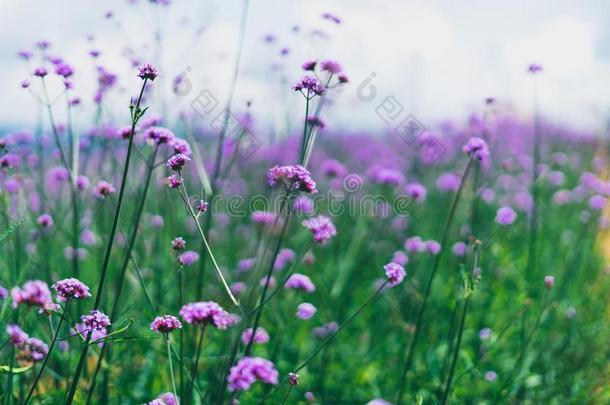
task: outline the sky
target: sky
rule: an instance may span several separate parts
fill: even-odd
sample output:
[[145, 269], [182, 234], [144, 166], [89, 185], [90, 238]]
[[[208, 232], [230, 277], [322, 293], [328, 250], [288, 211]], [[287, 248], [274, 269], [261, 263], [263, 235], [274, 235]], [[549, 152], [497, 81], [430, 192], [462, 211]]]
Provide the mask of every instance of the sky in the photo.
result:
[[[381, 130], [387, 125], [376, 112], [382, 100], [393, 96], [406, 114], [412, 114], [431, 129], [444, 119], [465, 120], [473, 112], [481, 112], [484, 98], [495, 96], [501, 109], [528, 118], [533, 110], [535, 85], [542, 115], [562, 124], [596, 130], [602, 128], [610, 115], [610, 3], [604, 0], [470, 1], [326, 0], [251, 0], [248, 4], [245, 37], [234, 101], [235, 110], [242, 110], [251, 99], [252, 109], [261, 122], [279, 132], [291, 129], [292, 121], [303, 114], [303, 99], [289, 90], [291, 84], [303, 74], [299, 67], [305, 59], [333, 59], [339, 61], [352, 82], [336, 96], [325, 117], [331, 127], [354, 130]], [[36, 100], [18, 84], [29, 75], [35, 62], [29, 66], [15, 56], [20, 49], [32, 49], [35, 42], [43, 38], [53, 43], [48, 54], [60, 56], [75, 67], [75, 91], [84, 101], [76, 115], [84, 124], [93, 114], [92, 99], [96, 84], [95, 66], [100, 65], [120, 75], [119, 87], [104, 105], [106, 116], [120, 121], [129, 118], [125, 106], [139, 85], [124, 54], [129, 47], [140, 60], [156, 63], [162, 74], [155, 84], [156, 110], [170, 114], [187, 109], [202, 91], [209, 91], [222, 105], [227, 99], [236, 58], [244, 0], [203, 1], [173, 0], [169, 8], [140, 1], [135, 7], [126, 0], [87, 1], [63, 0], [44, 2], [37, 0], [1, 0], [0, 5], [0, 77], [3, 83], [0, 99], [0, 127], [31, 127], [36, 121]], [[171, 95], [171, 80], [182, 73], [192, 85], [190, 93], [180, 96]], [[368, 77], [377, 92], [373, 101], [363, 101], [358, 90]], [[526, 73], [527, 65], [536, 62], [545, 69], [536, 79]], [[58, 79], [49, 77], [51, 99], [62, 92]], [[338, 15], [343, 22], [338, 26], [320, 17], [325, 11]], [[96, 61], [87, 55], [91, 48], [102, 52]], [[276, 38], [271, 44], [262, 40], [268, 33]], [[32, 79], [32, 92], [42, 91]], [[286, 56], [279, 54], [284, 47], [290, 51]], [[109, 10], [113, 13], [111, 19], [104, 16]]]

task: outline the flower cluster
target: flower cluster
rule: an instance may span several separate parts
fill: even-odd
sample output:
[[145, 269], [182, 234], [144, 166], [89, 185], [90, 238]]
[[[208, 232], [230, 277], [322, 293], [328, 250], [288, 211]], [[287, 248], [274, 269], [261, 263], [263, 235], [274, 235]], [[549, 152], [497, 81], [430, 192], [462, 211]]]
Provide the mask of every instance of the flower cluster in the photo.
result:
[[105, 181], [101, 181], [94, 187], [93, 192], [93, 194], [97, 197], [101, 199], [104, 199], [109, 195], [116, 192], [116, 189], [109, 183]]
[[178, 188], [179, 187], [183, 184], [183, 181], [181, 177], [177, 175], [172, 175], [167, 178], [168, 186], [169, 188], [174, 189]]
[[239, 321], [239, 317], [229, 313], [223, 309], [220, 305], [212, 301], [208, 301], [204, 302], [195, 302], [184, 305], [180, 310], [180, 314], [184, 321], [190, 324], [209, 324], [219, 329], [226, 329]]
[[144, 79], [148, 79], [149, 80], [154, 81], [156, 77], [158, 77], [159, 73], [157, 69], [152, 65], [148, 63], [142, 65], [138, 67], [138, 77], [139, 77], [144, 80]]
[[310, 172], [301, 165], [289, 165], [287, 166], [275, 166], [268, 170], [267, 177], [268, 184], [273, 187], [277, 185], [282, 184], [288, 187], [294, 187], [294, 189], [313, 194], [317, 193], [316, 184], [312, 178]]
[[291, 88], [296, 91], [300, 91], [306, 98], [310, 98], [314, 96], [323, 94], [326, 89], [325, 87], [317, 77], [312, 75], [305, 75], [302, 79], [295, 83]]
[[305, 275], [297, 273], [293, 273], [288, 279], [285, 284], [285, 288], [301, 289], [306, 292], [311, 293], [316, 290], [315, 286], [309, 277]]
[[483, 161], [489, 157], [489, 151], [486, 142], [482, 138], [478, 137], [472, 137], [463, 147], [463, 152], [470, 156], [472, 156], [479, 161]]
[[516, 212], [510, 207], [506, 206], [498, 209], [495, 220], [498, 224], [503, 225], [508, 225], [512, 224], [516, 220], [517, 216]]
[[37, 222], [41, 227], [45, 228], [49, 228], [53, 226], [53, 221], [52, 217], [48, 214], [42, 214], [37, 218]]
[[40, 339], [29, 337], [22, 343], [17, 346], [20, 350], [17, 356], [18, 362], [25, 364], [30, 364], [38, 362], [42, 360], [47, 356], [49, 349], [47, 345], [42, 341]]
[[53, 303], [48, 285], [44, 282], [40, 280], [29, 280], [21, 288], [15, 287], [11, 290], [11, 294], [14, 308], [21, 304], [25, 304], [29, 306], [38, 306], [41, 310], [46, 311], [52, 310], [56, 308], [56, 304]]
[[169, 315], [165, 315], [163, 316], [159, 316], [155, 318], [151, 324], [150, 328], [154, 331], [160, 333], [168, 333], [178, 329], [182, 328], [182, 324], [175, 316]]
[[324, 244], [334, 236], [337, 234], [336, 228], [332, 222], [328, 217], [322, 215], [318, 215], [318, 216], [305, 220], [302, 223], [304, 227], [308, 229], [312, 232], [314, 241], [319, 244]]
[[83, 299], [91, 296], [89, 291], [89, 287], [83, 283], [79, 280], [74, 278], [68, 278], [59, 281], [52, 285], [52, 288], [56, 290], [57, 294], [57, 301], [61, 302], [65, 302], [74, 299]]
[[386, 277], [387, 275], [388, 284], [393, 287], [401, 283], [406, 275], [406, 272], [402, 266], [396, 263], [390, 263], [384, 266]]
[[166, 128], [157, 126], [153, 126], [146, 129], [143, 134], [144, 139], [152, 142], [157, 145], [168, 144], [173, 143], [177, 136], [170, 130]]
[[172, 240], [171, 245], [173, 250], [178, 250], [176, 251], [184, 250], [186, 246], [186, 244], [185, 240], [181, 237], [176, 237], [176, 238]]
[[81, 319], [88, 330], [103, 330], [107, 328], [111, 323], [109, 317], [105, 314], [98, 310], [91, 310], [89, 314], [81, 316]]
[[270, 338], [268, 333], [265, 329], [261, 327], [257, 327], [256, 331], [253, 335], [253, 328], [248, 328], [243, 331], [241, 338], [242, 342], [246, 345], [252, 340], [253, 343], [260, 344], [264, 344], [268, 342]]
[[184, 166], [190, 159], [187, 155], [180, 153], [179, 153], [167, 159], [167, 167], [168, 167], [172, 170], [177, 171], [181, 171]]
[[315, 314], [317, 311], [317, 309], [313, 304], [309, 303], [302, 303], [298, 305], [296, 314], [299, 319], [306, 320], [311, 319]]
[[258, 357], [244, 357], [234, 366], [230, 370], [228, 378], [229, 388], [230, 391], [244, 391], [250, 389], [251, 385], [258, 380], [271, 385], [278, 384], [278, 377], [279, 375], [274, 365], [271, 361]]

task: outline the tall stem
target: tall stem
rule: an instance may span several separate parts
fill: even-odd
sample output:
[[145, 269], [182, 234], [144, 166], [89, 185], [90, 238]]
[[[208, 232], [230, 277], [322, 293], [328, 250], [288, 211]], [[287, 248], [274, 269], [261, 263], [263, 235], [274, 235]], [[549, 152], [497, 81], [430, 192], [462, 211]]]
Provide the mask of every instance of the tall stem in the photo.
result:
[[[159, 147], [156, 145], [148, 163], [146, 178], [143, 191], [136, 211], [136, 215], [131, 234], [128, 241], [127, 250], [124, 257], [118, 278], [115, 296], [110, 317], [112, 322], [118, 314], [119, 302], [123, 288], [127, 269], [132, 256], [132, 252], [136, 241], [139, 228], [139, 225], [144, 208], [146, 199], [150, 184], [155, 161]], [[104, 358], [109, 349], [108, 345], [103, 345], [98, 358], [96, 366], [88, 392], [87, 397], [87, 405], [91, 402], [94, 391], [95, 391], [96, 381]]]
[[190, 385], [188, 391], [190, 400], [193, 396], [193, 392], [197, 374], [200, 357], [202, 349], [203, 339], [204, 341], [205, 332], [207, 325], [204, 324], [201, 328], [199, 339], [197, 345], [196, 357], [191, 372], [191, 380]]
[[67, 311], [70, 301], [67, 301], [63, 309], [60, 319], [56, 328], [54, 332], [53, 338], [46, 356], [45, 357], [40, 369], [33, 383], [25, 400], [23, 404], [27, 405], [32, 396], [43, 373], [45, 369], [52, 352], [55, 346], [59, 333], [61, 327]]
[[423, 315], [425, 311], [432, 287], [433, 282], [439, 265], [442, 254], [446, 249], [449, 231], [452, 225], [458, 203], [460, 198], [473, 161], [473, 157], [470, 157], [461, 179], [460, 185], [454, 198], [445, 225], [441, 241], [441, 251], [435, 257], [432, 269], [427, 282], [422, 304], [417, 317], [414, 334], [410, 343], [400, 381], [396, 399], [397, 405], [401, 404], [407, 375], [412, 363], [415, 350], [418, 342], [422, 327]]
[[[144, 91], [148, 79], [144, 79], [137, 101], [134, 112], [132, 110], [132, 122], [128, 146], [118, 199], [117, 205], [115, 211], [111, 230], [107, 244], [101, 273], [93, 309], [98, 309], [100, 304], [109, 266], [110, 256], [117, 228], [123, 201], [127, 180], [133, 146], [133, 142], [136, 126], [141, 113], [140, 106]], [[69, 390], [66, 405], [70, 405], [73, 402], [76, 391], [85, 363], [89, 348], [89, 344], [91, 340], [92, 333], [89, 333], [82, 351], [76, 371]]]
[[176, 386], [174, 373], [173, 368], [173, 362], [172, 358], [170, 341], [169, 336], [168, 334], [165, 334], [167, 350], [168, 360], [169, 360], [170, 374], [172, 383], [173, 393], [177, 404], [181, 403], [180, 402], [179, 399], [177, 395], [177, 391]]
[[532, 176], [531, 188], [532, 200], [532, 205], [529, 226], [528, 253], [526, 272], [531, 278], [535, 278], [534, 270], [536, 265], [536, 258], [538, 223], [538, 208], [539, 201], [537, 181], [538, 174], [537, 173], [540, 160], [540, 137], [538, 113], [538, 102], [536, 78], [534, 74], [534, 126], [533, 141]]

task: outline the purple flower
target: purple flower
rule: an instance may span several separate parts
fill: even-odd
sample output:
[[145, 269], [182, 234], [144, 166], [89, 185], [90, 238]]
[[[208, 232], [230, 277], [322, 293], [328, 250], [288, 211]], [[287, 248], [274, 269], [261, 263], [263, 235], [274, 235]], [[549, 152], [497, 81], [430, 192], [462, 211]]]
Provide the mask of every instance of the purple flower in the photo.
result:
[[310, 303], [305, 302], [298, 305], [296, 314], [299, 319], [306, 320], [311, 319], [315, 314], [317, 312], [317, 308], [313, 305]]
[[20, 86], [25, 89], [29, 87], [31, 83], [30, 82], [29, 80], [25, 79], [20, 82]]
[[209, 205], [209, 203], [203, 200], [200, 200], [197, 205], [196, 208], [197, 211], [201, 213], [205, 213], [208, 209]]
[[452, 251], [455, 256], [464, 256], [466, 253], [467, 247], [466, 243], [462, 242], [458, 242], [454, 244], [452, 248]]
[[189, 160], [190, 162], [190, 158], [184, 154], [180, 153], [170, 157], [167, 161], [167, 167], [175, 171], [180, 171]]
[[185, 240], [181, 237], [175, 237], [177, 238], [173, 239], [171, 243], [173, 251], [174, 250], [181, 250], [185, 249], [186, 245], [186, 244]]
[[36, 67], [33, 73], [34, 75], [42, 78], [46, 76], [48, 74], [48, 70], [44, 67]]
[[541, 72], [543, 69], [541, 65], [534, 63], [533, 63], [528, 66], [528, 72], [535, 74]]
[[426, 250], [431, 253], [435, 255], [439, 253], [441, 249], [441, 246], [437, 241], [433, 240], [429, 240], [425, 242], [426, 246]]
[[14, 345], [20, 345], [24, 343], [29, 338], [28, 334], [23, 331], [18, 325], [12, 324], [8, 324], [6, 328], [6, 332], [8, 333], [10, 343]]
[[0, 300], [3, 300], [7, 298], [8, 294], [8, 290], [4, 287], [0, 285]]
[[59, 281], [52, 285], [52, 288], [56, 290], [57, 294], [57, 301], [61, 302], [65, 302], [74, 299], [83, 299], [91, 296], [89, 291], [89, 287], [77, 279], [75, 278], [68, 278]]
[[326, 71], [330, 73], [331, 74], [335, 74], [339, 73], [343, 70], [341, 66], [338, 62], [331, 60], [325, 60], [327, 61], [322, 61], [320, 65], [322, 71]]
[[306, 71], [314, 71], [317, 64], [317, 61], [315, 60], [309, 60], [302, 64], [302, 69]]
[[299, 289], [309, 293], [315, 292], [315, 286], [309, 277], [305, 275], [298, 273], [293, 273], [288, 279], [285, 284], [285, 288]]
[[510, 207], [506, 206], [499, 209], [498, 209], [495, 220], [498, 224], [503, 225], [510, 225], [516, 220], [517, 216], [516, 212]]
[[595, 210], [603, 210], [604, 208], [607, 204], [607, 199], [604, 197], [600, 195], [593, 195], [589, 200], [589, 207]]
[[193, 153], [190, 146], [186, 140], [179, 138], [175, 137], [177, 138], [172, 139], [169, 144], [173, 149], [175, 153], [180, 153], [189, 156]]
[[44, 228], [49, 228], [53, 226], [53, 221], [52, 217], [48, 214], [41, 214], [37, 219], [37, 223]]
[[419, 183], [410, 183], [405, 186], [405, 191], [408, 196], [412, 198], [416, 201], [418, 202], [422, 202], [425, 200], [427, 192], [426, 188], [421, 184]]
[[486, 380], [489, 382], [494, 382], [497, 378], [498, 377], [496, 372], [492, 371], [486, 371], [484, 375], [485, 380]]
[[400, 265], [403, 266], [407, 264], [409, 260], [407, 254], [402, 251], [395, 251], [393, 255], [392, 262]]
[[376, 398], [366, 403], [365, 405], [392, 405], [391, 403], [381, 398]]
[[182, 324], [175, 316], [169, 315], [165, 315], [163, 316], [159, 316], [155, 318], [151, 324], [150, 328], [154, 331], [160, 333], [168, 333], [178, 329], [182, 328]]
[[323, 19], [330, 21], [336, 24], [340, 24], [341, 23], [341, 19], [337, 16], [334, 14], [326, 12], [321, 15]]
[[40, 280], [31, 280], [24, 283], [23, 288], [15, 287], [11, 290], [11, 294], [13, 301], [13, 307], [15, 308], [21, 304], [25, 304], [29, 306], [37, 306], [44, 310], [52, 309], [54, 305], [51, 297], [51, 293], [47, 284]]
[[55, 73], [66, 78], [67, 78], [73, 75], [74, 71], [72, 67], [71, 66], [67, 64], [62, 62], [55, 66]]
[[210, 324], [219, 329], [226, 329], [239, 321], [239, 317], [229, 313], [223, 309], [220, 305], [212, 301], [205, 302], [195, 302], [184, 305], [180, 310], [180, 314], [184, 321], [190, 324]]
[[489, 151], [486, 142], [482, 138], [478, 137], [472, 137], [463, 147], [463, 152], [470, 156], [472, 156], [479, 161], [483, 161], [489, 157]]
[[334, 236], [337, 234], [336, 228], [332, 222], [328, 217], [321, 215], [317, 216], [309, 219], [302, 222], [303, 226], [308, 229], [312, 232], [314, 241], [319, 244], [324, 244]]
[[337, 322], [333, 321], [332, 321], [322, 326], [314, 328], [313, 333], [319, 338], [324, 338], [337, 330], [339, 326]]
[[148, 79], [149, 80], [154, 81], [156, 77], [158, 77], [159, 73], [157, 69], [152, 65], [148, 63], [147, 63], [138, 67], [138, 77], [139, 77], [144, 80], [144, 79]]
[[547, 288], [550, 289], [554, 286], [555, 280], [554, 276], [548, 275], [544, 277], [544, 282]]
[[148, 405], [177, 405], [178, 403], [173, 393], [169, 392], [161, 394], [157, 397], [157, 398], [152, 401], [149, 402]]
[[293, 204], [293, 208], [296, 214], [312, 214], [314, 211], [314, 204], [313, 200], [305, 196], [300, 196], [295, 199]]
[[253, 329], [249, 328], [245, 329], [241, 337], [242, 342], [246, 345], [250, 342], [251, 338], [253, 343], [260, 344], [264, 344], [268, 342], [270, 338], [269, 335], [265, 329], [261, 327], [257, 327], [255, 334], [254, 332], [254, 337], [252, 337], [253, 333]]
[[445, 192], [456, 191], [459, 187], [461, 181], [459, 176], [453, 173], [445, 173], [437, 178], [436, 185], [439, 190]]
[[490, 339], [492, 334], [492, 330], [489, 328], [484, 328], [479, 331], [479, 338], [482, 340], [486, 340]]
[[326, 89], [324, 85], [320, 81], [318, 78], [312, 75], [305, 75], [301, 80], [295, 83], [291, 88], [296, 91], [300, 91], [306, 98], [311, 98], [316, 95], [322, 95]]
[[302, 166], [298, 165], [291, 165], [287, 166], [275, 166], [268, 170], [267, 177], [268, 184], [273, 187], [282, 183], [285, 187], [294, 187], [294, 189], [313, 194], [317, 193], [316, 184], [313, 180], [309, 171]]
[[258, 357], [244, 357], [234, 366], [230, 370], [228, 378], [228, 386], [230, 391], [244, 391], [250, 389], [251, 385], [258, 380], [268, 384], [274, 385], [278, 384], [278, 373], [274, 365], [271, 361]]
[[17, 356], [19, 362], [29, 363], [33, 363], [38, 362], [42, 360], [47, 356], [48, 352], [48, 346], [43, 342], [39, 339], [30, 337], [23, 343], [19, 345], [21, 350]]
[[414, 236], [409, 238], [405, 241], [405, 248], [407, 252], [422, 252], [426, 250], [426, 244], [422, 239], [422, 238], [418, 236]]
[[388, 284], [393, 287], [401, 283], [406, 275], [405, 269], [401, 265], [392, 262], [384, 266], [386, 277], [387, 275]]
[[171, 144], [176, 137], [174, 133], [168, 129], [163, 127], [156, 126], [152, 126], [144, 130], [143, 137], [145, 140], [149, 140], [158, 145], [165, 144]]
[[95, 330], [103, 330], [107, 328], [111, 323], [109, 317], [100, 311], [98, 310], [91, 310], [88, 315], [83, 315], [80, 317], [88, 331]]
[[167, 178], [168, 186], [169, 188], [174, 189], [178, 188], [179, 187], [183, 184], [183, 181], [181, 177], [177, 175], [172, 175]]
[[181, 254], [178, 258], [179, 263], [184, 266], [189, 266], [193, 264], [199, 259], [199, 255], [197, 252], [193, 251], [185, 251], [185, 252]]
[[93, 193], [97, 198], [104, 199], [109, 195], [116, 192], [116, 189], [109, 183], [105, 181], [101, 181], [93, 188]]

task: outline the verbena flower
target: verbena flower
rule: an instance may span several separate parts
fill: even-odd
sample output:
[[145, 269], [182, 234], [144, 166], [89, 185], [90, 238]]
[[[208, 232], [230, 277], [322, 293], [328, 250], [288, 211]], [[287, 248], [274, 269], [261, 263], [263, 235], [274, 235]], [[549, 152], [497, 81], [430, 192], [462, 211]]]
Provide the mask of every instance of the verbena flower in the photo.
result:
[[24, 342], [19, 345], [20, 351], [17, 355], [17, 358], [20, 363], [24, 363], [29, 364], [38, 362], [43, 360], [47, 356], [48, 352], [48, 346], [44, 342], [36, 338], [30, 337]]
[[331, 60], [321, 61], [320, 66], [322, 71], [326, 71], [332, 74], [337, 74], [341, 72], [343, 70], [341, 66], [338, 62]]
[[138, 67], [138, 75], [142, 80], [147, 79], [153, 81], [158, 77], [159, 73], [157, 69], [152, 65], [149, 62]]
[[517, 216], [516, 212], [510, 207], [506, 206], [499, 209], [498, 209], [495, 220], [498, 224], [503, 225], [508, 225], [512, 224], [516, 220]]
[[228, 387], [230, 391], [244, 391], [250, 389], [251, 385], [258, 380], [271, 385], [278, 384], [278, 377], [279, 375], [274, 365], [271, 361], [258, 357], [244, 357], [234, 366], [230, 370], [228, 378]]
[[93, 194], [97, 197], [101, 199], [104, 199], [111, 194], [116, 192], [116, 190], [113, 185], [105, 181], [101, 181], [94, 187], [93, 192]]
[[159, 316], [155, 318], [151, 324], [150, 328], [154, 331], [160, 333], [168, 333], [178, 329], [182, 328], [182, 323], [175, 316], [169, 315], [162, 315], [164, 316]]
[[183, 181], [181, 177], [177, 175], [172, 175], [167, 178], [168, 186], [169, 188], [174, 189], [178, 188], [179, 187], [183, 184]]
[[304, 291], [310, 293], [314, 292], [316, 290], [315, 286], [309, 277], [305, 275], [298, 273], [293, 273], [288, 279], [285, 284], [285, 288], [299, 289]]
[[312, 75], [305, 75], [302, 79], [295, 83], [291, 88], [296, 91], [300, 91], [306, 98], [310, 98], [314, 96], [323, 94], [326, 89], [325, 87], [318, 78]]
[[186, 244], [185, 240], [181, 237], [176, 237], [176, 238], [172, 240], [171, 245], [173, 250], [184, 250], [186, 246]]
[[49, 228], [53, 226], [53, 221], [52, 217], [48, 214], [42, 214], [37, 218], [37, 222], [41, 227], [45, 228]]
[[200, 200], [197, 205], [196, 208], [196, 209], [198, 212], [203, 213], [207, 212], [209, 205], [209, 203], [203, 200]]
[[541, 65], [534, 63], [533, 63], [528, 66], [528, 72], [534, 74], [541, 72], [543, 69]]
[[25, 343], [29, 336], [17, 325], [13, 324], [7, 324], [6, 331], [9, 336], [9, 342], [14, 345], [19, 345]]
[[321, 245], [326, 243], [333, 237], [337, 234], [337, 230], [331, 220], [327, 217], [322, 215], [317, 216], [309, 219], [302, 222], [303, 226], [308, 229], [312, 232], [314, 241]]
[[195, 302], [184, 305], [180, 310], [180, 314], [184, 321], [190, 324], [208, 324], [220, 329], [225, 329], [237, 323], [240, 319], [235, 315], [231, 314], [223, 309], [220, 305], [212, 301], [206, 301], [204, 302]]
[[551, 275], [548, 275], [544, 277], [544, 282], [547, 288], [550, 289], [554, 286], [555, 281], [555, 277]]
[[489, 157], [489, 151], [486, 142], [482, 138], [478, 137], [472, 137], [463, 147], [463, 152], [470, 156], [472, 156], [479, 161], [483, 161]]
[[41, 310], [46, 311], [53, 309], [56, 307], [51, 298], [51, 293], [47, 284], [40, 280], [31, 280], [24, 283], [24, 284], [21, 288], [15, 287], [11, 290], [11, 294], [14, 308], [21, 304], [25, 304], [29, 306], [38, 306]]
[[34, 75], [42, 78], [46, 76], [48, 74], [48, 70], [44, 67], [36, 67], [33, 73]]
[[313, 304], [304, 302], [298, 305], [296, 314], [299, 319], [306, 320], [311, 319], [315, 314], [317, 311], [317, 309]]
[[190, 161], [190, 158], [184, 154], [180, 153], [179, 153], [167, 159], [167, 167], [175, 171], [179, 171], [183, 168], [186, 163]]
[[400, 265], [396, 263], [390, 263], [384, 266], [384, 267], [388, 282], [391, 287], [393, 287], [400, 284], [403, 280], [406, 275], [405, 269]]
[[273, 187], [282, 184], [287, 187], [293, 187], [294, 189], [313, 194], [317, 193], [316, 184], [312, 178], [310, 172], [301, 165], [290, 165], [286, 166], [275, 166], [267, 171], [267, 178], [268, 184]]
[[189, 266], [193, 264], [199, 259], [199, 255], [197, 252], [193, 251], [185, 251], [185, 252], [181, 254], [178, 258], [178, 260], [180, 264], [185, 266]]
[[87, 314], [81, 316], [81, 319], [88, 330], [102, 330], [106, 328], [111, 325], [109, 317], [105, 314], [98, 310], [92, 310]]
[[[143, 138], [152, 142], [158, 145], [165, 144], [171, 144], [176, 137], [174, 133], [170, 130], [166, 128], [157, 126], [152, 126], [145, 129], [143, 133]], [[144, 123], [140, 124], [143, 128], [145, 127]]]
[[251, 338], [253, 343], [260, 344], [264, 344], [268, 342], [270, 338], [269, 335], [265, 329], [261, 327], [257, 327], [255, 334], [254, 332], [254, 337], [252, 337], [253, 333], [253, 328], [248, 328], [243, 331], [241, 338], [242, 342], [246, 345], [250, 342]]
[[52, 288], [56, 290], [57, 294], [57, 301], [61, 302], [65, 302], [74, 299], [83, 299], [91, 296], [89, 291], [89, 287], [76, 278], [68, 278], [59, 281], [52, 285]]

